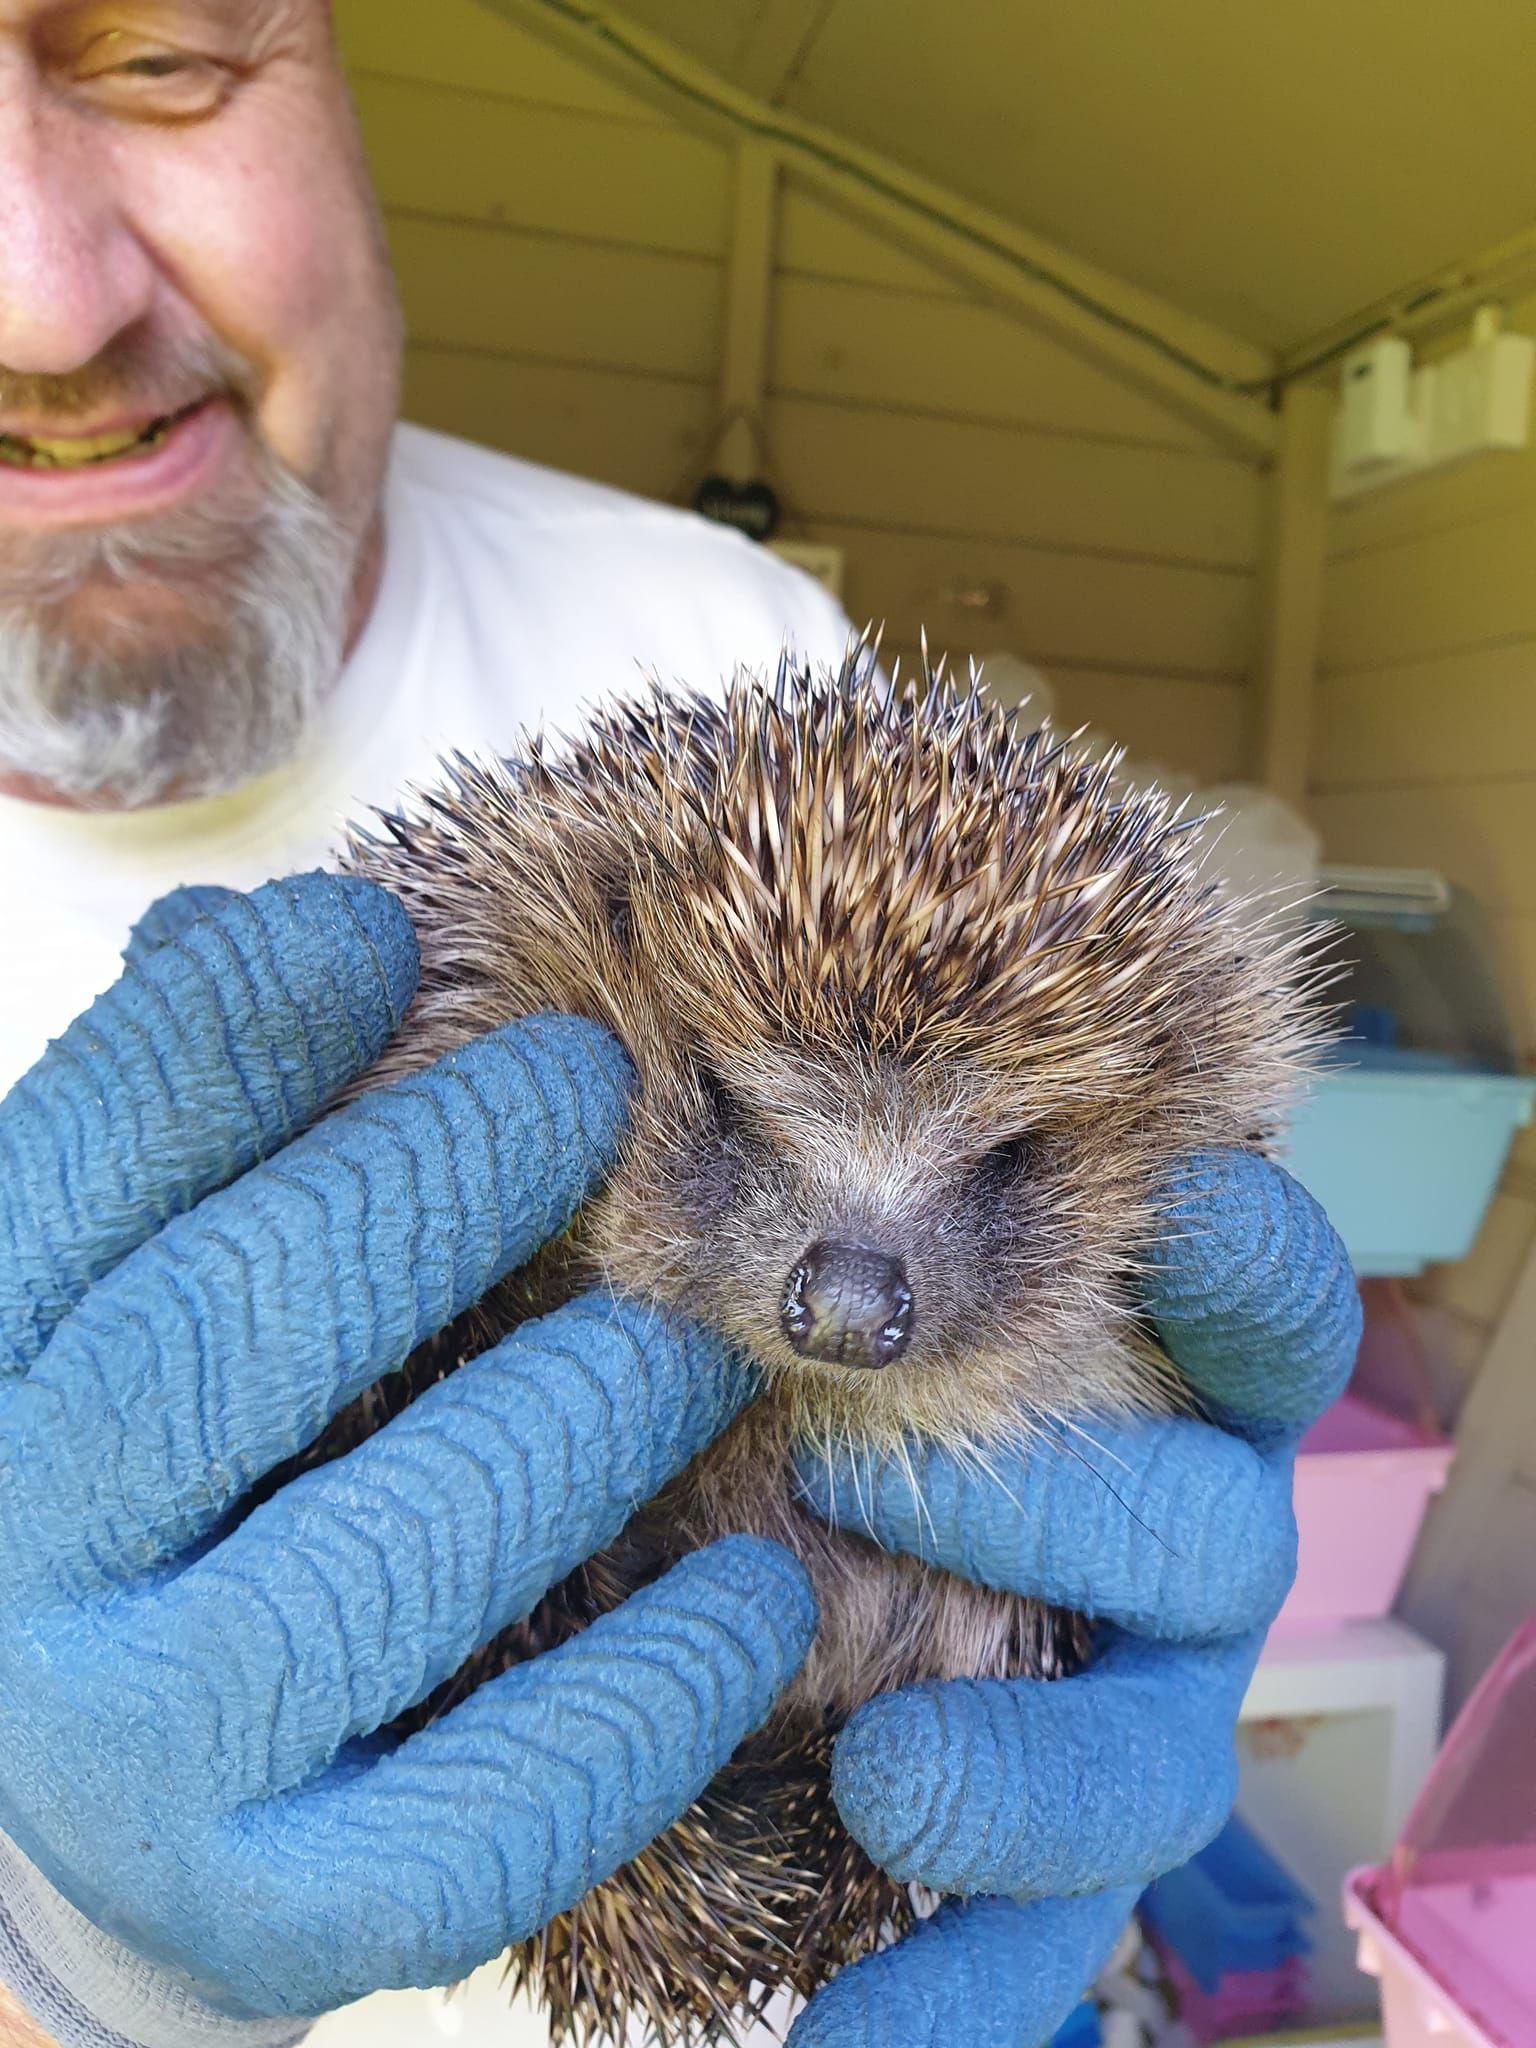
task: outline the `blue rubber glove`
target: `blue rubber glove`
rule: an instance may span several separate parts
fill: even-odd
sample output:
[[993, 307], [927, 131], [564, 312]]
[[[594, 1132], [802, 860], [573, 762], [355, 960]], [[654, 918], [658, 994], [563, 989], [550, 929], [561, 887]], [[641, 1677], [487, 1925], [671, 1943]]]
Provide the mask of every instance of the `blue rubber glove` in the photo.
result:
[[562, 1228], [613, 1152], [631, 1079], [621, 1053], [595, 1026], [544, 1016], [506, 1029], [303, 1132], [338, 1088], [379, 1054], [415, 988], [415, 944], [399, 906], [366, 885], [315, 875], [216, 903], [200, 918], [164, 909], [133, 947], [127, 972], [0, 1106], [0, 1829], [79, 1913], [220, 2016], [315, 2015], [376, 1988], [451, 1982], [568, 1906], [677, 1817], [766, 1712], [810, 1644], [815, 1607], [801, 1568], [776, 1546], [735, 1538], [700, 1552], [567, 1646], [496, 1679], [428, 1730], [394, 1746], [371, 1738], [592, 1552], [739, 1410], [751, 1386], [711, 1342], [634, 1305], [581, 1299], [469, 1364], [346, 1459], [294, 1481], [242, 1521], [230, 1512], [252, 1483], [314, 1437], [326, 1419]]
[[1295, 1445], [1310, 1421], [1343, 1390], [1359, 1343], [1359, 1302], [1345, 1250], [1313, 1200], [1282, 1171], [1248, 1154], [1211, 1153], [1191, 1159], [1171, 1190], [1167, 1230], [1149, 1256], [1144, 1305], [1212, 1420], [1098, 1421], [996, 1464], [993, 1479], [961, 1471], [951, 1458], [913, 1446], [918, 1495], [901, 1463], [833, 1469], [807, 1461], [801, 1475], [808, 1502], [837, 1523], [985, 1584], [1058, 1603], [1102, 1621], [1093, 1667], [1069, 1681], [932, 1684], [881, 1697], [854, 1715], [835, 1750], [834, 1793], [848, 1828], [883, 1868], [950, 1896], [936, 1916], [894, 1948], [844, 1971], [814, 1999], [790, 2035], [791, 2048], [949, 2048], [960, 2025], [967, 2048], [1033, 2048], [1050, 2038], [1109, 1956], [1142, 1887], [1197, 1852], [1223, 1825], [1235, 1792], [1234, 1724], [1263, 1639], [1295, 1573], [1291, 1484]]

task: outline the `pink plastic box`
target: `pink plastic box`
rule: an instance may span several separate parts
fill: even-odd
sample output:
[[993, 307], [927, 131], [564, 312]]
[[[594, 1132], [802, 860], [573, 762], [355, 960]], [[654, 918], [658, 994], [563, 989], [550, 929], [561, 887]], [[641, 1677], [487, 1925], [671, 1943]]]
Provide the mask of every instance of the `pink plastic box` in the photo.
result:
[[1446, 1484], [1454, 1447], [1436, 1432], [1399, 1417], [1356, 1394], [1347, 1394], [1325, 1413], [1303, 1439], [1296, 1464], [1295, 1501], [1299, 1535], [1298, 1577], [1274, 1626], [1283, 1627], [1376, 1618], [1391, 1610], [1431, 1496]]
[[1171, 1947], [1155, 1940], [1152, 1944], [1176, 1998], [1177, 2015], [1197, 2045], [1227, 2043], [1238, 2033], [1260, 2031], [1274, 2032], [1296, 2017], [1305, 2006], [1307, 1989], [1305, 1962], [1293, 1958], [1268, 1970], [1227, 1974], [1213, 1993], [1204, 1990]]
[[1381, 1980], [1387, 2048], [1531, 2048], [1536, 2041], [1536, 1623], [1534, 1616], [1515, 1636], [1462, 1710], [1417, 1800], [1388, 1865], [1351, 1873], [1344, 1894], [1345, 1921], [1359, 1934], [1359, 1966]]

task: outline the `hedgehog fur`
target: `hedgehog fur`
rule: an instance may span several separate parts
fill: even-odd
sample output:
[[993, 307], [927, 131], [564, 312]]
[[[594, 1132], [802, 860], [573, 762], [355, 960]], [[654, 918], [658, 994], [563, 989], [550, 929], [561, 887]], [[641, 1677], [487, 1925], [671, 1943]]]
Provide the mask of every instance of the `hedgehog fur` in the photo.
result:
[[[971, 1585], [818, 1524], [796, 1504], [789, 1460], [794, 1446], [908, 1457], [913, 1440], [937, 1441], [974, 1460], [1046, 1430], [1077, 1444], [1083, 1415], [1177, 1408], [1184, 1396], [1136, 1310], [1137, 1249], [1158, 1226], [1158, 1189], [1175, 1157], [1201, 1145], [1264, 1146], [1321, 1034], [1307, 947], [1206, 878], [1199, 837], [1169, 801], [988, 700], [976, 679], [886, 683], [862, 646], [836, 675], [783, 664], [773, 682], [740, 673], [719, 701], [662, 687], [599, 712], [580, 740], [530, 743], [516, 760], [450, 763], [444, 784], [350, 843], [348, 865], [401, 897], [422, 942], [421, 993], [369, 1084], [400, 1075], [506, 1019], [545, 1007], [598, 1019], [625, 1043], [639, 1079], [619, 1162], [566, 1241], [341, 1419], [315, 1454], [334, 1455], [523, 1316], [597, 1281], [660, 1300], [712, 1325], [764, 1367], [763, 1394], [628, 1530], [427, 1704], [429, 1718], [495, 1670], [561, 1641], [696, 1545], [744, 1529], [788, 1543], [813, 1574], [822, 1620], [808, 1663], [772, 1718], [675, 1827], [511, 1957], [512, 1974], [547, 2004], [557, 2038], [721, 2042], [785, 1986], [802, 1994], [907, 1924], [922, 1904], [874, 1869], [841, 1827], [828, 1787], [829, 1746], [850, 1712], [877, 1691], [928, 1678], [1059, 1675], [1089, 1654], [1085, 1621]], [[902, 1354], [878, 1371], [804, 1357], [789, 1339], [786, 1286], [813, 1244], [875, 1246], [908, 1276], [913, 1317]]]

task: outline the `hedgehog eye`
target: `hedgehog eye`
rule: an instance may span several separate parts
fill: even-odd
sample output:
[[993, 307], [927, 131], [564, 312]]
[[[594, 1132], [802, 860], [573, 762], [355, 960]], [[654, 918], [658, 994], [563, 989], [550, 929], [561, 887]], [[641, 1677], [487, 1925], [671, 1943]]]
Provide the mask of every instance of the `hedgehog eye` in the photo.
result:
[[1039, 1149], [1037, 1137], [1031, 1133], [1018, 1133], [992, 1147], [980, 1161], [977, 1170], [979, 1177], [996, 1186], [1007, 1186], [1022, 1178], [1036, 1162]]
[[710, 1119], [723, 1137], [741, 1137], [747, 1135], [750, 1120], [746, 1108], [731, 1091], [716, 1070], [706, 1062], [700, 1062], [697, 1068], [697, 1079]]
[[632, 905], [628, 889], [621, 883], [615, 883], [609, 888], [605, 902], [605, 913], [610, 933], [621, 954], [627, 961], [630, 957], [632, 932]]

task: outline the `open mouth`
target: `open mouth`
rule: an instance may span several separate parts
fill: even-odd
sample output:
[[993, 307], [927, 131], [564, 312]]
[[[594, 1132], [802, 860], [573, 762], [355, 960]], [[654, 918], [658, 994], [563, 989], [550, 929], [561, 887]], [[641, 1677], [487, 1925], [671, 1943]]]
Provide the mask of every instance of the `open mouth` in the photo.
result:
[[31, 469], [77, 470], [111, 463], [129, 456], [143, 454], [161, 446], [177, 426], [203, 405], [202, 398], [178, 410], [151, 420], [141, 431], [89, 437], [34, 437], [0, 432], [0, 463], [16, 468]]

